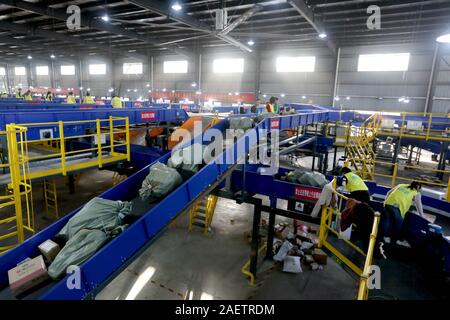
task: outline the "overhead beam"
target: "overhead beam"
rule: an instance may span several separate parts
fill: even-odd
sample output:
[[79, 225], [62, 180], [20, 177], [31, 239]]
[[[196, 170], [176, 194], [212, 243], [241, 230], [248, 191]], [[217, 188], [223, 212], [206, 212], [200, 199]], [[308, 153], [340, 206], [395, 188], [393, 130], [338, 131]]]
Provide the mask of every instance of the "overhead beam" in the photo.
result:
[[[288, 0], [287, 2], [297, 11], [298, 11], [303, 18], [316, 30], [318, 34], [322, 33], [326, 34], [326, 30], [320, 21], [317, 20], [312, 10], [308, 6], [304, 0]], [[335, 56], [336, 52], [336, 46], [333, 41], [327, 38], [325, 41], [327, 45]]]
[[[152, 45], [159, 46], [158, 42], [155, 38], [151, 38], [123, 28], [120, 26], [111, 24], [99, 19], [97, 17], [81, 12], [80, 22], [81, 26], [95, 29], [138, 40]], [[49, 17], [62, 21], [66, 21], [68, 17], [66, 10], [52, 8], [48, 6], [44, 7], [34, 3], [17, 0], [0, 0], [0, 4], [4, 4], [13, 7]], [[165, 48], [179, 54], [190, 56], [191, 52], [187, 50], [176, 47], [178, 46], [169, 45]]]
[[[193, 29], [198, 31], [205, 32], [237, 47], [242, 50], [246, 52], [252, 52], [251, 48], [242, 43], [230, 36], [226, 34], [222, 34], [214, 30], [208, 25], [181, 11], [170, 10], [170, 2], [166, 1], [164, 3], [156, 0], [128, 0], [128, 2], [132, 3], [138, 6], [151, 11], [167, 17], [167, 18], [178, 22], [187, 25]], [[261, 10], [259, 8], [254, 10]]]
[[251, 17], [256, 13], [262, 10], [263, 6], [259, 5], [255, 5], [255, 6], [251, 8], [245, 12], [238, 18], [224, 28], [220, 33], [220, 35], [226, 35]]
[[[106, 48], [84, 40], [79, 38], [72, 37], [65, 34], [39, 28], [26, 24], [22, 24], [14, 23], [2, 20], [0, 23], [0, 28], [5, 29], [10, 31], [24, 34], [28, 36], [34, 36], [56, 40], [72, 44], [75, 42], [80, 45], [87, 47], [93, 47], [109, 53], [113, 53], [121, 55], [125, 55], [124, 54], [123, 50], [111, 48]], [[128, 54], [131, 56], [134, 54]], [[137, 55], [140, 57], [141, 55]]]

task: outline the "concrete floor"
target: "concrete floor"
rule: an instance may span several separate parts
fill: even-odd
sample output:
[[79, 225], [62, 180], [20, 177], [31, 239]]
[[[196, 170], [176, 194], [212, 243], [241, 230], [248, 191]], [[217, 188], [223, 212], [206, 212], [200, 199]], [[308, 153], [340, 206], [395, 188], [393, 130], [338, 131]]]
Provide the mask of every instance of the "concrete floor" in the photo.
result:
[[[212, 232], [206, 235], [198, 227], [188, 233], [188, 215], [184, 213], [142, 254], [97, 295], [96, 299], [208, 299], [354, 299], [356, 295], [356, 280], [340, 267], [331, 258], [322, 271], [311, 271], [308, 266], [303, 266], [304, 273], [299, 274], [288, 274], [281, 271], [281, 266], [273, 267], [273, 263], [262, 259], [259, 264], [259, 275], [256, 286], [250, 287], [240, 269], [250, 257], [250, 247], [247, 237], [251, 230], [253, 211], [253, 206], [246, 204], [239, 205], [229, 199], [219, 199], [212, 225]], [[285, 207], [286, 203], [280, 202], [280, 207]], [[280, 217], [277, 222], [285, 219]]]

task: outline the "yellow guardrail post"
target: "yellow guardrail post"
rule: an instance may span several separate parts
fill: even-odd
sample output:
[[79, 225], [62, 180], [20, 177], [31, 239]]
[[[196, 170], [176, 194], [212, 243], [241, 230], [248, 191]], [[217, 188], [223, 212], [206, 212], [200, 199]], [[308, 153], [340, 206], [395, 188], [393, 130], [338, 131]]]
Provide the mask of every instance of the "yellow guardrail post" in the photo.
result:
[[109, 117], [110, 133], [110, 150], [111, 154], [114, 153], [114, 134], [113, 121], [113, 117], [111, 116]]
[[59, 131], [61, 159], [61, 165], [62, 173], [65, 177], [67, 175], [66, 160], [65, 145], [64, 130], [64, 126], [62, 121], [58, 121], [58, 125]]
[[96, 121], [96, 127], [97, 133], [96, 131], [97, 137], [97, 141], [98, 159], [98, 164], [99, 168], [102, 168], [103, 163], [102, 158], [102, 152], [101, 133], [101, 126], [100, 121], [98, 118]]
[[320, 249], [323, 245], [325, 238], [326, 227], [327, 217], [328, 210], [326, 206], [323, 206], [321, 213], [321, 220], [319, 232], [319, 241], [318, 246]]
[[402, 113], [402, 119], [400, 133], [400, 139], [402, 138], [404, 129], [405, 115], [405, 113]]
[[392, 176], [391, 187], [395, 187], [397, 175], [398, 165], [396, 162], [394, 165], [393, 175]]
[[[247, 269], [248, 269], [250, 264], [250, 260], [248, 260], [241, 269], [241, 273], [248, 276], [249, 278], [249, 282], [251, 286], [254, 286], [255, 282], [255, 275]], [[259, 248], [258, 251], [258, 255], [262, 253], [266, 248], [266, 244], [265, 244]]]
[[429, 138], [429, 136], [430, 131], [432, 120], [432, 113], [430, 113], [430, 114], [427, 127], [426, 140], [427, 142]]
[[448, 179], [447, 190], [446, 197], [446, 201], [450, 202], [450, 176]]
[[14, 124], [6, 125], [7, 136], [8, 150], [8, 155], [10, 167], [10, 171], [11, 183], [13, 193], [15, 208], [16, 221], [18, 242], [22, 243], [24, 240], [23, 221], [22, 212], [22, 205], [20, 187], [21, 176], [20, 169], [19, 159], [17, 145], [17, 139], [16, 130]]
[[367, 300], [368, 296], [368, 290], [367, 283], [369, 276], [369, 270], [372, 264], [372, 260], [378, 232], [378, 227], [380, 219], [380, 212], [375, 212], [373, 224], [367, 253], [363, 270], [363, 273], [360, 278], [360, 283], [358, 293], [358, 300]]
[[126, 124], [126, 143], [127, 157], [127, 161], [130, 161], [131, 159], [130, 142], [129, 122], [129, 118], [127, 116], [125, 120]]

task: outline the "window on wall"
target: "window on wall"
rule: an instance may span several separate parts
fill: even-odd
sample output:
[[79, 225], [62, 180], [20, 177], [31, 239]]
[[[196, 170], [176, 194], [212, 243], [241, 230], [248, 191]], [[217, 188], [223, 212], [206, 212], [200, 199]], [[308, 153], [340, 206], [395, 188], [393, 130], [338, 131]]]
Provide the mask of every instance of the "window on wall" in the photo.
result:
[[23, 76], [26, 75], [26, 68], [24, 67], [15, 67], [14, 72], [15, 70], [15, 75], [19, 76]]
[[0, 76], [5, 76], [6, 74], [6, 69], [4, 67], [0, 67]]
[[75, 66], [73, 65], [61, 65], [61, 75], [75, 75]]
[[105, 75], [106, 73], [106, 64], [90, 64], [89, 67], [89, 74], [92, 75]]
[[213, 72], [216, 73], [242, 73], [244, 70], [244, 59], [242, 58], [237, 58], [235, 59], [215, 59], [213, 62]]
[[276, 60], [276, 71], [279, 72], [314, 72], [315, 68], [315, 60], [316, 60], [314, 56], [305, 56], [301, 57], [278, 57]]
[[143, 64], [141, 63], [123, 63], [123, 74], [142, 74], [143, 72]]
[[36, 66], [36, 75], [41, 76], [47, 76], [49, 72], [48, 71], [48, 66]]
[[163, 68], [163, 72], [166, 73], [187, 73], [188, 69], [188, 62], [185, 60], [181, 60], [179, 61], [164, 61]]
[[392, 54], [369, 54], [359, 55], [358, 64], [358, 72], [371, 71], [407, 71], [408, 69], [410, 57], [410, 53], [394, 53]]

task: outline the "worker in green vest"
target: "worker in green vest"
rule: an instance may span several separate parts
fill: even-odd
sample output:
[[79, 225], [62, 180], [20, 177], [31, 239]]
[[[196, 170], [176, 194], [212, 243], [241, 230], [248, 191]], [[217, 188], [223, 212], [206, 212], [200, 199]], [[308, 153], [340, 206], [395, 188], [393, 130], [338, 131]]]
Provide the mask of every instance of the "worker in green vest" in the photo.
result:
[[113, 108], [122, 108], [122, 102], [120, 98], [115, 94], [114, 94], [112, 99], [111, 102]]
[[23, 99], [29, 101], [33, 100], [32, 99], [32, 94], [30, 90], [27, 90], [25, 94], [23, 95]]
[[367, 186], [361, 177], [352, 172], [350, 168], [344, 167], [342, 170], [343, 176], [346, 183], [345, 185], [346, 189], [350, 192], [350, 197], [357, 200], [362, 202], [369, 203], [370, 201], [370, 194]]
[[271, 96], [268, 102], [266, 102], [266, 108], [265, 108], [267, 113], [274, 113], [275, 111], [275, 107], [276, 97], [272, 96], [272, 98]]
[[86, 92], [86, 94], [83, 100], [83, 103], [88, 104], [95, 104], [95, 102], [91, 95], [90, 96], [90, 92]]
[[18, 88], [16, 92], [15, 93], [15, 97], [18, 99], [23, 99], [21, 88]]
[[76, 102], [73, 92], [69, 92], [69, 96], [68, 94], [66, 102], [68, 104], [76, 104]]
[[414, 201], [415, 206], [420, 216], [424, 218], [423, 210], [420, 191], [422, 186], [420, 182], [414, 181], [409, 184], [400, 184], [398, 185], [387, 193], [384, 203], [384, 214], [381, 220], [382, 224], [382, 229], [384, 242], [388, 244], [394, 241], [398, 245], [410, 247], [410, 244], [405, 240], [403, 240], [403, 223], [406, 216], [409, 212], [413, 202]]
[[51, 91], [48, 91], [46, 95], [45, 96], [45, 101], [50, 102], [51, 102], [53, 97]]

